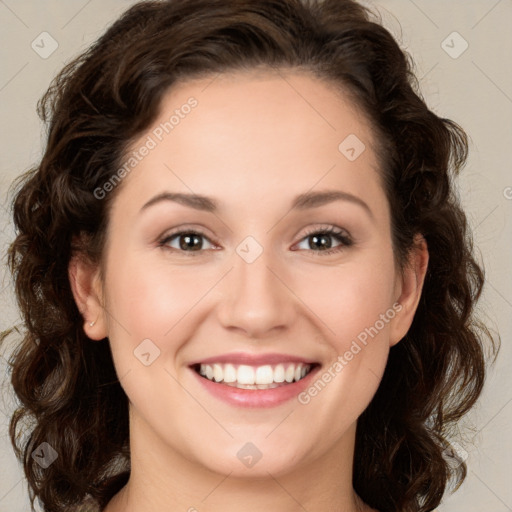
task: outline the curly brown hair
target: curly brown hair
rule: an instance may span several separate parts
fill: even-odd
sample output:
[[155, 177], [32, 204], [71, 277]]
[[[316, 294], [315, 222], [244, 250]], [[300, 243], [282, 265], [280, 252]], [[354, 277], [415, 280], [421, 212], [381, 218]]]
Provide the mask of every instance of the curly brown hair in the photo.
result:
[[[352, 0], [165, 0], [138, 3], [125, 12], [97, 42], [60, 72], [38, 105], [39, 114], [49, 127], [46, 148], [40, 163], [20, 178], [12, 208], [17, 235], [9, 250], [9, 261], [24, 322], [23, 339], [12, 357], [12, 384], [21, 405], [11, 419], [10, 435], [18, 457], [23, 461], [32, 501], [37, 497], [48, 512], [64, 512], [91, 499], [102, 508], [126, 482], [130, 472], [128, 401], [117, 377], [108, 343], [91, 343], [82, 329], [83, 318], [74, 301], [68, 277], [68, 264], [74, 251], [81, 251], [94, 262], [101, 259], [110, 206], [121, 186], [101, 201], [93, 193], [114, 175], [132, 141], [156, 119], [163, 96], [176, 81], [257, 67], [303, 69], [340, 87], [368, 117], [382, 149], [378, 154], [392, 216], [392, 237], [396, 259], [403, 268], [416, 234], [422, 234], [431, 252], [421, 299], [409, 333], [391, 349], [383, 380], [373, 400], [358, 420], [353, 477], [354, 489], [366, 503], [382, 512], [428, 512], [439, 504], [451, 477], [459, 486], [467, 474], [464, 462], [454, 472], [443, 456], [451, 428], [474, 405], [483, 387], [486, 371], [486, 345], [497, 354], [496, 341], [485, 326], [475, 318], [474, 307], [484, 284], [483, 270], [474, 257], [466, 217], [454, 193], [452, 179], [467, 160], [468, 137], [455, 122], [435, 116], [421, 97], [410, 59], [376, 16]], [[59, 453], [58, 459], [44, 471], [30, 455], [44, 441]]]

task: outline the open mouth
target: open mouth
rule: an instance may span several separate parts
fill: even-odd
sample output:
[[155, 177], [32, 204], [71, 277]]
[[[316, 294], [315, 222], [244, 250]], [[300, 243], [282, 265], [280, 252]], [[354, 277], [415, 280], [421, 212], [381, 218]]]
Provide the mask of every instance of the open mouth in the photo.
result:
[[252, 389], [257, 390], [274, 388], [288, 385], [301, 380], [307, 376], [311, 371], [319, 365], [318, 363], [309, 364], [291, 362], [269, 365], [254, 366], [216, 363], [210, 364], [195, 364], [191, 368], [202, 377], [215, 383], [221, 384], [242, 389]]

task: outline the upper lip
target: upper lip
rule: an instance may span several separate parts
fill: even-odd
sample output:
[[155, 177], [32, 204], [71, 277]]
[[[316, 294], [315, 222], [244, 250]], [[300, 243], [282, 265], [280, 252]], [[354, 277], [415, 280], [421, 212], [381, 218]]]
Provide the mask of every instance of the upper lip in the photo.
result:
[[189, 366], [194, 366], [200, 364], [211, 364], [215, 363], [228, 364], [234, 364], [256, 366], [277, 364], [290, 362], [294, 363], [313, 364], [317, 363], [317, 361], [293, 355], [278, 353], [253, 354], [249, 353], [236, 352], [236, 353], [221, 354], [216, 356], [205, 358], [192, 362]]

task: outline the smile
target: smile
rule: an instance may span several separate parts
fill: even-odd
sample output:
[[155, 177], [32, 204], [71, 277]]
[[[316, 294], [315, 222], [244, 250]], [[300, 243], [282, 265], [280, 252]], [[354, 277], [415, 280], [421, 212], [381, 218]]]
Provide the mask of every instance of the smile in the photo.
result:
[[211, 364], [196, 364], [193, 369], [203, 377], [213, 382], [220, 383], [241, 389], [271, 389], [300, 381], [307, 376], [315, 365], [311, 364], [295, 363], [292, 362], [288, 363], [281, 363], [273, 365], [266, 365], [256, 366], [215, 363]]

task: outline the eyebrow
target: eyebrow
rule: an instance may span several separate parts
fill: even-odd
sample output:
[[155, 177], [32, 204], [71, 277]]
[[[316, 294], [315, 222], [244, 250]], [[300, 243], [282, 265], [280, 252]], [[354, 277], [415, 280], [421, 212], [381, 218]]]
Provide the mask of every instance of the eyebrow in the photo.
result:
[[[347, 192], [331, 190], [329, 191], [306, 192], [295, 197], [291, 205], [291, 209], [305, 210], [322, 206], [338, 200], [348, 201], [363, 208], [373, 220], [374, 216], [368, 204], [358, 197]], [[194, 209], [213, 213], [218, 210], [218, 204], [216, 200], [210, 197], [196, 194], [164, 192], [155, 196], [143, 205], [141, 211], [163, 201], [168, 201], [175, 202]]]

